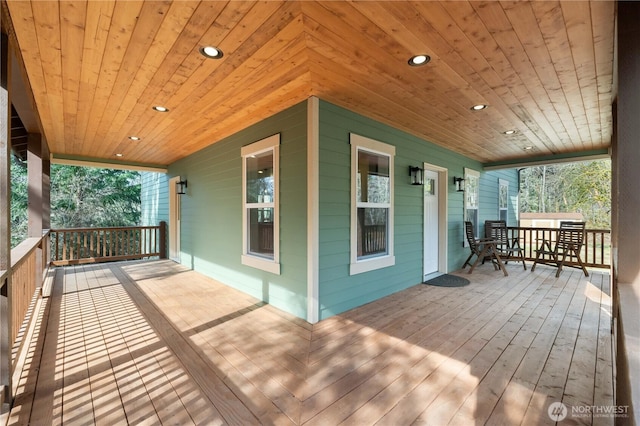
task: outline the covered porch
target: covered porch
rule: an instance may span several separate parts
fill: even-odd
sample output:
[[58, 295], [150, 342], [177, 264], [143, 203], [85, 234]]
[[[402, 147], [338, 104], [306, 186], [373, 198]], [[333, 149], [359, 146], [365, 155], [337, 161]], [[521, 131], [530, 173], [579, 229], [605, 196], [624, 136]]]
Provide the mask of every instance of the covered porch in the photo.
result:
[[455, 274], [471, 280], [465, 287], [438, 287], [421, 284], [312, 325], [169, 260], [101, 264], [56, 268], [51, 283], [51, 294], [34, 304], [33, 330], [24, 332], [30, 348], [14, 378], [17, 391], [8, 424], [123, 424], [342, 424], [485, 424], [554, 424], [547, 411], [552, 402], [562, 402], [568, 408], [567, 419], [582, 424], [614, 424], [615, 416], [585, 413], [591, 406], [614, 406], [614, 373], [612, 359], [612, 315], [609, 273], [593, 270], [587, 278], [580, 270], [568, 269], [555, 279], [555, 269], [541, 266], [532, 272], [510, 262], [508, 278], [488, 265], [479, 266], [471, 275], [459, 270]]

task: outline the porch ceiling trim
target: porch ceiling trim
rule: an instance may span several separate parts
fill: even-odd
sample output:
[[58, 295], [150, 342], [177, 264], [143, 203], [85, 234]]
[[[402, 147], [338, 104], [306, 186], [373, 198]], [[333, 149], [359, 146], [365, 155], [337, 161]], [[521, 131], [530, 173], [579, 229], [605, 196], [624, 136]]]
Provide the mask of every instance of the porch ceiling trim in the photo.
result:
[[56, 154], [51, 154], [51, 164], [56, 164], [91, 167], [116, 169], [121, 170], [127, 170], [162, 173], [167, 173], [168, 167], [164, 165], [145, 164], [141, 163], [121, 161], [112, 161], [101, 159], [87, 157], [67, 156]]
[[490, 163], [485, 164], [483, 168], [486, 171], [509, 169], [523, 167], [561, 163], [584, 161], [611, 158], [611, 154], [609, 149], [600, 149], [585, 152], [561, 154], [546, 156], [533, 157], [524, 161], [510, 161]]

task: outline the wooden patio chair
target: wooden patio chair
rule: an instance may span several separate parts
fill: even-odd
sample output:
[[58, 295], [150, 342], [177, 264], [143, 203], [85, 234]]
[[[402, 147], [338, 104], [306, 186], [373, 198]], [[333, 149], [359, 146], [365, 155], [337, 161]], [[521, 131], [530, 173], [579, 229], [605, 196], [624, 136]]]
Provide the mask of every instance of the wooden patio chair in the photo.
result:
[[509, 260], [521, 261], [523, 265], [524, 270], [526, 270], [524, 251], [520, 246], [517, 236], [513, 238], [509, 238], [505, 220], [485, 220], [485, 238], [501, 242], [497, 245], [499, 255], [507, 264]]
[[[493, 256], [488, 256], [483, 243], [487, 241], [493, 241], [490, 238], [476, 239], [474, 230], [473, 223], [469, 221], [465, 221], [465, 235], [471, 252], [462, 267], [463, 270], [468, 265], [471, 267], [470, 272], [471, 272], [480, 259], [484, 265], [485, 260], [490, 259], [496, 271], [499, 267]], [[473, 264], [470, 262], [474, 255], [478, 258], [476, 260]]]
[[[531, 269], [534, 272], [537, 263], [550, 264], [554, 264], [557, 268], [556, 277], [559, 277], [561, 270], [565, 266], [580, 268], [584, 272], [585, 276], [589, 276], [580, 256], [580, 252], [584, 243], [585, 235], [585, 222], [567, 222], [563, 221], [560, 225], [554, 247], [552, 247], [552, 242], [548, 240], [543, 240], [542, 244], [537, 251], [536, 259]], [[573, 257], [577, 258], [577, 265], [570, 265], [565, 263]], [[542, 256], [549, 256], [550, 258], [545, 258]]]

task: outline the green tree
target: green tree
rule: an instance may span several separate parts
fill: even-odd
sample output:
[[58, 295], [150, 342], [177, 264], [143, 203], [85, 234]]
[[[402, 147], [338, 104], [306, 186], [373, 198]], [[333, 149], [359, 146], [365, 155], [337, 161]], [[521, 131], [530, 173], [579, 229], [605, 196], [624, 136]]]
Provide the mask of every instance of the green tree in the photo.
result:
[[13, 154], [11, 157], [11, 199], [10, 203], [11, 215], [11, 244], [13, 248], [26, 238], [27, 233], [28, 215], [28, 207], [27, 190], [28, 186], [27, 173], [27, 164]]
[[[127, 226], [135, 226], [140, 224], [141, 209], [140, 190], [140, 173], [133, 171], [61, 165], [51, 165], [51, 228], [60, 228]], [[12, 246], [19, 244], [27, 236], [28, 208], [28, 190], [27, 163], [12, 155], [11, 172], [11, 222]]]
[[590, 228], [599, 228], [610, 229], [611, 193], [611, 164], [609, 160], [597, 160], [591, 161], [530, 167], [521, 171], [520, 206], [520, 212], [577, 212], [582, 213]]
[[51, 172], [51, 226], [56, 228], [96, 227], [119, 226], [131, 226], [138, 225], [140, 221], [140, 176], [138, 172], [121, 170], [72, 166], [53, 165]]

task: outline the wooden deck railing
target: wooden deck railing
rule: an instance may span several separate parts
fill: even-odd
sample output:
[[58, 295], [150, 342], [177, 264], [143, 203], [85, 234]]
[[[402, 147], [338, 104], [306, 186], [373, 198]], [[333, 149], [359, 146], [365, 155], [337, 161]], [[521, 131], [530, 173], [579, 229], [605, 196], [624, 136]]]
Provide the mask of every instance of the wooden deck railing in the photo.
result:
[[93, 228], [51, 229], [51, 263], [56, 266], [124, 260], [129, 260], [156, 257], [165, 258], [165, 233], [166, 225], [164, 221], [157, 226], [119, 227]]
[[[7, 297], [9, 306], [1, 320], [6, 323], [10, 346], [14, 351], [14, 355], [19, 349], [18, 338], [20, 331], [26, 320], [30, 320], [29, 309], [39, 292], [44, 280], [44, 274], [49, 263], [49, 233], [47, 232], [40, 238], [28, 238], [11, 250], [11, 272], [5, 272], [5, 276], [1, 281], [2, 287], [2, 295]], [[8, 279], [10, 277], [10, 286]]]
[[[585, 266], [603, 268], [609, 268], [611, 265], [611, 239], [610, 230], [602, 229], [586, 229], [585, 241], [581, 253], [581, 258]], [[508, 227], [509, 233], [512, 239], [517, 238], [521, 247], [525, 252], [525, 258], [531, 261], [535, 260], [537, 254], [536, 249], [541, 245], [543, 240], [555, 241], [557, 237], [558, 229], [552, 228], [528, 227]], [[577, 261], [574, 257], [566, 264], [573, 265], [577, 265]]]

